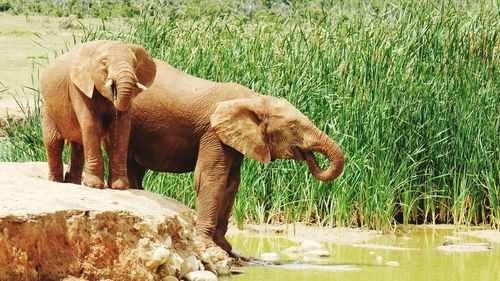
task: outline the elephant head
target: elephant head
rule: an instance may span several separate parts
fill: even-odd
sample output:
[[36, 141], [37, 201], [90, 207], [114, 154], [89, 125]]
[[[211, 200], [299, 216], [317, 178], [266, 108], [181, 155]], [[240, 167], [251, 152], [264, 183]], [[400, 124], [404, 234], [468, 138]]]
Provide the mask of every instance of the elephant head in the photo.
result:
[[[286, 100], [262, 95], [257, 97], [231, 100], [219, 103], [210, 118], [212, 127], [222, 142], [250, 158], [265, 163], [278, 159], [285, 159], [306, 160], [310, 171], [317, 179], [324, 181], [333, 180], [343, 172], [344, 160], [343, 153], [335, 142], [314, 125], [308, 118]], [[329, 166], [325, 170], [321, 169], [313, 154], [314, 151], [321, 153], [329, 160]]]
[[112, 102], [115, 108], [120, 111], [127, 110], [133, 97], [145, 90], [153, 83], [156, 73], [156, 65], [144, 48], [138, 45], [128, 44], [112, 41], [94, 41], [81, 45], [72, 61], [70, 68], [70, 79], [78, 88], [82, 92], [91, 99], [95, 89]]

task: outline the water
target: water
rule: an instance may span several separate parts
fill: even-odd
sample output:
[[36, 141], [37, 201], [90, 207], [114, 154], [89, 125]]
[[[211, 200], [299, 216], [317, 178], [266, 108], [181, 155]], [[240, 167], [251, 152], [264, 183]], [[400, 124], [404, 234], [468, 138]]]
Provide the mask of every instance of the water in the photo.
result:
[[[322, 243], [332, 254], [325, 264], [307, 264], [289, 260], [278, 266], [249, 266], [243, 268], [244, 274], [227, 277], [220, 280], [242, 281], [257, 280], [283, 280], [287, 281], [304, 280], [430, 280], [434, 281], [449, 280], [500, 281], [500, 244], [486, 244], [492, 249], [485, 252], [446, 252], [436, 249], [446, 241], [450, 241], [455, 244], [486, 242], [476, 238], [458, 233], [451, 229], [437, 229], [418, 227], [410, 228], [398, 235], [381, 235], [365, 243], [392, 246], [393, 250], [374, 248], [356, 247], [352, 245], [341, 245]], [[259, 257], [264, 252], [278, 252], [280, 259], [287, 259], [286, 255], [279, 253], [285, 249], [299, 244], [278, 236], [270, 238], [246, 237], [242, 235], [228, 237], [232, 244], [246, 255]], [[385, 265], [388, 261], [398, 262], [398, 266]], [[460, 241], [454, 241], [451, 236], [458, 237]], [[412, 250], [403, 250], [398, 248], [415, 248]]]

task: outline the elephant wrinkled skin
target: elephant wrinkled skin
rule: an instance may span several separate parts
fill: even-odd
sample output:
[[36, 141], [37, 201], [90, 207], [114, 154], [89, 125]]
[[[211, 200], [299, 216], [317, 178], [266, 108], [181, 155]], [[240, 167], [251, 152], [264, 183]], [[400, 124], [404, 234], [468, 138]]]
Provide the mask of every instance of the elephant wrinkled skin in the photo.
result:
[[[99, 188], [104, 188], [104, 171], [103, 160], [100, 150], [102, 141], [108, 138], [106, 150], [109, 160], [110, 175], [108, 187], [119, 189], [129, 188], [126, 162], [130, 125], [130, 103], [133, 98], [152, 84], [156, 71], [156, 65], [150, 56], [141, 46], [111, 41], [94, 41], [75, 46], [72, 50], [51, 62], [41, 77], [40, 88], [44, 103], [42, 131], [49, 165], [49, 180], [60, 182], [64, 181]], [[65, 139], [71, 146], [71, 157], [69, 171], [63, 176], [63, 165], [61, 157]], [[87, 172], [82, 181], [82, 172], [85, 159], [87, 163]]]
[[[164, 62], [155, 59], [157, 66], [157, 73], [154, 83], [144, 94], [137, 97], [132, 104], [132, 129], [130, 137], [128, 166], [130, 187], [141, 188], [146, 169], [157, 171], [179, 173], [194, 171], [195, 184], [198, 201], [197, 231], [208, 245], [216, 244], [230, 253], [232, 247], [225, 238], [230, 213], [240, 181], [240, 166], [244, 156], [265, 163], [278, 159], [291, 159], [307, 161], [309, 169], [316, 178], [325, 181], [333, 180], [342, 173], [344, 162], [343, 155], [338, 145], [321, 131], [305, 116], [286, 100], [258, 94], [241, 85], [232, 83], [218, 83], [194, 77], [178, 70]], [[316, 151], [326, 156], [329, 162], [329, 167], [323, 171], [317, 164], [312, 151]]]

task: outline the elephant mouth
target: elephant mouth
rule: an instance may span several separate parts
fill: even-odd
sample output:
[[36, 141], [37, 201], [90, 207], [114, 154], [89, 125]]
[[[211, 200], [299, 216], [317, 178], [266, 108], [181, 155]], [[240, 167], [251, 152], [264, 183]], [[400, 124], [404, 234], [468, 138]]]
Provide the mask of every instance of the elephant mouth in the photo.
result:
[[293, 155], [293, 159], [295, 160], [302, 161], [306, 160], [305, 153], [307, 153], [298, 147], [297, 146], [293, 146], [291, 150]]

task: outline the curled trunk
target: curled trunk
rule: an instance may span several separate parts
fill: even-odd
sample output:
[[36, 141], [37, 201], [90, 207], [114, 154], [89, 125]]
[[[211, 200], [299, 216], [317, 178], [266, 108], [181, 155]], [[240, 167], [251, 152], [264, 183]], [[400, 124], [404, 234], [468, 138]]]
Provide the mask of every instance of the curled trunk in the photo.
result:
[[[342, 152], [339, 146], [330, 138], [325, 134], [317, 129], [315, 129], [316, 138], [307, 145], [304, 149], [304, 155], [308, 165], [308, 167], [313, 176], [322, 181], [330, 181], [338, 177], [342, 173], [344, 165], [344, 157]], [[329, 165], [325, 170], [321, 169], [318, 163], [313, 154], [313, 151], [316, 151], [322, 154], [327, 158]]]
[[113, 97], [113, 102], [116, 109], [120, 111], [125, 111], [129, 108], [133, 95], [134, 88], [136, 83], [135, 75], [133, 71], [128, 67], [123, 67], [121, 70], [120, 68], [116, 77], [116, 96]]

